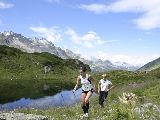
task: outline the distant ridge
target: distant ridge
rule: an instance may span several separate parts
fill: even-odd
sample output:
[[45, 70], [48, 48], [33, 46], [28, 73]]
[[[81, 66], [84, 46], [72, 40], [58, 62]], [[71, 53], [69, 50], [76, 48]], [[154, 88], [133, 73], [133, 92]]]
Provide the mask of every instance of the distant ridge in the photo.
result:
[[160, 67], [160, 57], [146, 64], [137, 70], [138, 71], [150, 71], [156, 69]]

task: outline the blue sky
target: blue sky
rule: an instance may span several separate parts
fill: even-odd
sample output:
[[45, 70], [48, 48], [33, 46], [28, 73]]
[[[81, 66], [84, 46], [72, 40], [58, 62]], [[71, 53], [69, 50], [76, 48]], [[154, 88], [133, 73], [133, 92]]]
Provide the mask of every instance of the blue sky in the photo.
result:
[[159, 48], [160, 42], [160, 0], [0, 0], [0, 31], [13, 31], [21, 34], [27, 37], [44, 37], [53, 42], [57, 46], [62, 48], [69, 49], [76, 53], [81, 54], [82, 57], [90, 59], [94, 57], [95, 58], [99, 58], [103, 60], [110, 60], [113, 62], [121, 61], [136, 65], [142, 65], [150, 61], [160, 57], [160, 46]]

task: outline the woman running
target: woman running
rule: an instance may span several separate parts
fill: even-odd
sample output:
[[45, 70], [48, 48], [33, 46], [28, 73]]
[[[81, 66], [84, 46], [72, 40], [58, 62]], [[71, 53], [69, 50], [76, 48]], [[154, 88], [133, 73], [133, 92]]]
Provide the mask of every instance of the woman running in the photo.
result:
[[[77, 90], [80, 83], [81, 83], [82, 87], [82, 96], [81, 94], [82, 108], [84, 113], [83, 117], [88, 117], [89, 103], [89, 99], [94, 91], [95, 91], [95, 86], [96, 88], [95, 83], [95, 81], [90, 75], [86, 73], [86, 69], [87, 71], [86, 67], [80, 67], [80, 75], [78, 75], [77, 80], [77, 82], [74, 89], [72, 90], [75, 91]], [[93, 87], [92, 85], [93, 82]]]

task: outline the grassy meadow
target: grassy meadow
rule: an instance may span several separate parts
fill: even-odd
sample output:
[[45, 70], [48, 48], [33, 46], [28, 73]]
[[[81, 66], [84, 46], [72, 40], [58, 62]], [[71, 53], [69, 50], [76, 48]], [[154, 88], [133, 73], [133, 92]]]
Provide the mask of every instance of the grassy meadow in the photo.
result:
[[[18, 110], [18, 112], [23, 112], [27, 114], [29, 113], [36, 114], [41, 114], [47, 116], [50, 120], [54, 119], [55, 120], [77, 120], [81, 119], [96, 120], [159, 120], [160, 118], [159, 112], [160, 101], [159, 103], [160, 97], [160, 92], [159, 94], [160, 88], [160, 79], [157, 77], [152, 74], [154, 73], [136, 73], [125, 71], [111, 71], [106, 73], [110, 74], [109, 75], [109, 78], [113, 83], [116, 87], [112, 90], [110, 92], [106, 102], [105, 103], [105, 108], [101, 108], [98, 103], [98, 95], [92, 96], [90, 103], [89, 118], [83, 118], [82, 115], [83, 114], [80, 103], [78, 103], [74, 106], [69, 106], [53, 108], [48, 109], [44, 110], [30, 109]], [[131, 93], [135, 94], [135, 99], [132, 100], [127, 103], [120, 101], [120, 97], [121, 99], [123, 93]], [[101, 75], [99, 72], [98, 74], [94, 74], [93, 76], [96, 80], [97, 84], [100, 77], [101, 79]], [[155, 69], [155, 73], [157, 72]]]

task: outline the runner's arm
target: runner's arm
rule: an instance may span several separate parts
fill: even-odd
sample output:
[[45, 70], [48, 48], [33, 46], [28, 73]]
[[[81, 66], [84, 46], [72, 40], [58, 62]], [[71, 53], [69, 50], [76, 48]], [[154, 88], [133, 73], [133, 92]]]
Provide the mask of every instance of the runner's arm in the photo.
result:
[[88, 77], [90, 78], [93, 84], [93, 88], [95, 92], [96, 90], [96, 86], [94, 78], [92, 76]]
[[108, 85], [110, 86], [109, 91], [115, 87], [114, 85], [113, 87], [113, 84]]
[[76, 91], [77, 90], [80, 83], [80, 77], [78, 75], [77, 79], [76, 84], [73, 90]]

